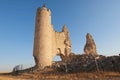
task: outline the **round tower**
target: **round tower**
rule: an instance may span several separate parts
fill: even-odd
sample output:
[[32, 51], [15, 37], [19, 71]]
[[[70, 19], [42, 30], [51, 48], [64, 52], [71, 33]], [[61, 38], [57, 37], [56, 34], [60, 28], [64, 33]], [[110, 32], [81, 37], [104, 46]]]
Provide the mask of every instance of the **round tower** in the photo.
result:
[[38, 8], [37, 10], [36, 17], [35, 32], [34, 42], [34, 46], [33, 55], [35, 60], [36, 66], [42, 69], [43, 68], [46, 66], [47, 66], [51, 65], [52, 59], [51, 55], [52, 51], [52, 34], [51, 19], [51, 12], [50, 10], [46, 8], [46, 6], [41, 7], [43, 8]]

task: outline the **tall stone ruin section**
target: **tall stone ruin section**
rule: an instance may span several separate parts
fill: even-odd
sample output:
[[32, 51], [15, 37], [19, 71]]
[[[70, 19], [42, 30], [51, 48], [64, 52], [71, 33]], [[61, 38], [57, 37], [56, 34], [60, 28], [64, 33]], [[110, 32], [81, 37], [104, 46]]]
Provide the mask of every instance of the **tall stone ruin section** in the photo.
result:
[[87, 32], [86, 39], [86, 43], [84, 49], [84, 53], [88, 55], [90, 54], [91, 55], [99, 55], [97, 54], [96, 45], [92, 36], [88, 33]]
[[34, 45], [33, 54], [35, 61], [37, 67], [41, 69], [42, 69], [46, 66], [50, 66], [52, 63], [53, 59], [55, 55], [62, 55], [66, 57], [69, 56], [70, 52], [71, 54], [71, 43], [69, 35], [69, 32], [65, 24], [63, 27], [62, 32], [58, 32], [54, 30], [53, 25], [51, 23], [51, 13], [50, 9], [47, 9], [46, 6], [41, 7], [43, 8], [39, 8], [37, 9], [36, 18], [35, 28], [34, 41]]

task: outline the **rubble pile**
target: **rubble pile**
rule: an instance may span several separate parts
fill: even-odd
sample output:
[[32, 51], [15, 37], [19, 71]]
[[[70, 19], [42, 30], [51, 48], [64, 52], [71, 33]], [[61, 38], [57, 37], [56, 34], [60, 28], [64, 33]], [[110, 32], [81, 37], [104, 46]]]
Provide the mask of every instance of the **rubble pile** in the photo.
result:
[[120, 56], [112, 56], [108, 57], [103, 57], [97, 60], [98, 62], [98, 63], [100, 70], [107, 71], [116, 71], [120, 72]]
[[74, 72], [87, 71], [116, 71], [120, 72], [120, 56], [112, 56], [108, 57], [100, 55], [98, 56], [99, 55], [94, 56], [96, 55], [88, 55], [84, 54], [80, 55], [74, 55], [76, 54], [72, 55], [74, 54], [70, 55], [66, 62], [60, 61], [62, 62], [56, 62], [53, 64], [53, 68], [58, 71], [70, 72]]

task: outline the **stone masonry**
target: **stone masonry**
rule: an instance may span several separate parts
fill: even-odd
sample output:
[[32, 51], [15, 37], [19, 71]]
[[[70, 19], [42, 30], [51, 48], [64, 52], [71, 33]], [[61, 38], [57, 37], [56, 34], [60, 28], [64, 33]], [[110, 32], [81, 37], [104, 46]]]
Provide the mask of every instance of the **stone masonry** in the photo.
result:
[[50, 9], [47, 9], [46, 6], [41, 7], [43, 8], [39, 8], [37, 9], [36, 18], [35, 28], [34, 41], [34, 45], [33, 54], [35, 61], [37, 67], [41, 69], [42, 69], [46, 66], [50, 66], [52, 64], [53, 58], [56, 55], [61, 55], [61, 54], [66, 57], [69, 56], [70, 52], [71, 54], [71, 44], [68, 30], [65, 24], [63, 27], [62, 32], [58, 32], [54, 30], [53, 25], [51, 23], [51, 13]]
[[97, 55], [96, 45], [93, 38], [92, 37], [89, 33], [87, 33], [86, 38], [86, 43], [84, 49], [84, 53], [86, 54]]

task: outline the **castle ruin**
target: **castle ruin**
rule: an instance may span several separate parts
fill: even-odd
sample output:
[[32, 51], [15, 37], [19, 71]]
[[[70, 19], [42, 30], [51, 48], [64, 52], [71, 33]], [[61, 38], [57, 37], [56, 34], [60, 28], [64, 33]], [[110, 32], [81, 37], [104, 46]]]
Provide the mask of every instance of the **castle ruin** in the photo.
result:
[[99, 55], [97, 53], [96, 46], [95, 42], [92, 36], [93, 35], [91, 35], [88, 33], [87, 32], [86, 39], [86, 43], [84, 47], [84, 53], [88, 55], [90, 54], [93, 55]]
[[69, 56], [70, 52], [71, 54], [71, 43], [69, 35], [69, 32], [65, 24], [63, 27], [62, 32], [59, 32], [55, 31], [51, 22], [51, 13], [50, 9], [47, 9], [45, 5], [41, 8], [39, 8], [37, 9], [36, 18], [35, 29], [34, 40], [34, 44], [33, 55], [35, 60], [36, 66], [40, 68], [41, 69], [45, 67], [46, 66], [50, 66], [52, 64], [53, 58], [56, 55], [62, 55], [66, 57]]

